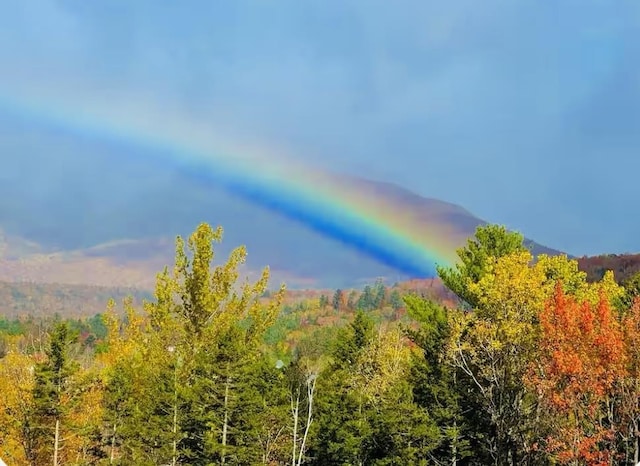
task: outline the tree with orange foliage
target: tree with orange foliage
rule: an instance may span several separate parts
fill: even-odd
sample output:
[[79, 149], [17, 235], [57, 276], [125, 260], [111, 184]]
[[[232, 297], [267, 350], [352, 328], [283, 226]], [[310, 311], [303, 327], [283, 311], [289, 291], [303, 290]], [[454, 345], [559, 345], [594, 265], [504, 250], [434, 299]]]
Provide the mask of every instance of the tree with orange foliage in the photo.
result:
[[623, 341], [627, 358], [627, 370], [624, 378], [619, 385], [620, 415], [620, 423], [622, 427], [620, 431], [626, 464], [638, 464], [640, 460], [640, 342], [637, 337], [640, 333], [640, 297], [636, 297], [630, 308], [623, 313], [622, 322]]
[[549, 434], [544, 445], [548, 452], [554, 455], [560, 464], [608, 465], [615, 452], [613, 444], [616, 429], [612, 417], [616, 383], [625, 372], [625, 355], [622, 329], [614, 315], [607, 295], [602, 291], [598, 304], [594, 304], [586, 300], [582, 302], [564, 292], [562, 284], [558, 282], [553, 296], [540, 314], [541, 337], [540, 342], [540, 359], [533, 364], [527, 381], [538, 394], [545, 412], [549, 413], [548, 424]]

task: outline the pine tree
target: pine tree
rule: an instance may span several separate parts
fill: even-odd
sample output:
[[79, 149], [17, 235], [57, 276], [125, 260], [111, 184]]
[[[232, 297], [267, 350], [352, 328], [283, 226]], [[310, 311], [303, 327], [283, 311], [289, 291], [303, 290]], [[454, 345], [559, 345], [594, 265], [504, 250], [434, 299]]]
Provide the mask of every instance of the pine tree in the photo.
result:
[[438, 433], [426, 410], [414, 403], [411, 388], [407, 381], [409, 366], [409, 350], [403, 342], [401, 333], [395, 330], [376, 331], [372, 319], [360, 309], [351, 324], [340, 332], [332, 352], [332, 361], [320, 375], [318, 388], [316, 417], [317, 421], [312, 432], [310, 450], [311, 464], [418, 464], [425, 464], [429, 453], [435, 446]]
[[396, 289], [391, 292], [391, 293], [389, 297], [389, 302], [391, 306], [394, 311], [397, 311], [402, 308], [404, 304], [401, 296], [398, 290]]
[[446, 348], [451, 332], [448, 310], [444, 307], [416, 295], [406, 295], [404, 299], [409, 316], [420, 324], [418, 330], [409, 327], [406, 331], [410, 339], [420, 348], [422, 352], [412, 354], [412, 364], [410, 377], [416, 402], [428, 411], [439, 431], [439, 443], [431, 454], [434, 459], [443, 464], [461, 464], [472, 455], [471, 446], [474, 428], [478, 425], [471, 422], [463, 413], [469, 408], [465, 406], [465, 392], [469, 388], [458, 380], [456, 367], [447, 359]]
[[159, 346], [171, 344], [175, 349], [174, 354], [181, 358], [181, 365], [172, 371], [174, 381], [168, 392], [178, 394], [173, 403], [173, 417], [178, 419], [178, 427], [174, 435], [178, 459], [189, 464], [235, 464], [255, 454], [258, 449], [258, 442], [248, 442], [242, 402], [250, 385], [246, 383], [247, 370], [260, 355], [259, 348], [265, 331], [273, 322], [278, 312], [284, 289], [274, 294], [266, 304], [260, 300], [267, 287], [270, 272], [265, 268], [260, 279], [254, 283], [244, 283], [238, 286], [239, 266], [247, 260], [245, 247], [234, 248], [225, 264], [213, 267], [214, 254], [213, 243], [222, 241], [222, 228], [215, 230], [203, 222], [185, 243], [180, 236], [176, 242], [176, 265], [172, 277], [166, 270], [159, 276], [155, 302], [146, 307], [157, 331], [152, 336]]
[[71, 333], [66, 322], [58, 322], [51, 333], [49, 346], [46, 351], [46, 360], [35, 366], [35, 382], [33, 395], [35, 406], [34, 414], [37, 451], [37, 464], [53, 461], [53, 465], [58, 466], [62, 460], [61, 451], [63, 442], [62, 435], [65, 419], [68, 412], [68, 387], [70, 378], [77, 371], [77, 365], [71, 358], [69, 354], [70, 347], [76, 340], [78, 336]]
[[321, 294], [319, 300], [319, 306], [321, 309], [325, 309], [328, 305], [329, 303], [329, 299], [325, 294]]
[[491, 258], [495, 259], [515, 253], [527, 251], [524, 245], [524, 237], [516, 232], [509, 232], [505, 227], [496, 225], [486, 225], [477, 227], [474, 237], [468, 239], [466, 246], [457, 250], [459, 261], [454, 268], [438, 267], [437, 272], [444, 284], [465, 303], [471, 307], [476, 307], [477, 301], [473, 295], [468, 291], [468, 283], [477, 283], [487, 272], [486, 268]]
[[334, 310], [337, 311], [341, 310], [342, 306], [343, 298], [343, 292], [341, 289], [337, 289], [333, 295], [332, 304]]
[[346, 306], [348, 310], [352, 311], [356, 310], [358, 296], [356, 291], [355, 290], [351, 290], [348, 296]]

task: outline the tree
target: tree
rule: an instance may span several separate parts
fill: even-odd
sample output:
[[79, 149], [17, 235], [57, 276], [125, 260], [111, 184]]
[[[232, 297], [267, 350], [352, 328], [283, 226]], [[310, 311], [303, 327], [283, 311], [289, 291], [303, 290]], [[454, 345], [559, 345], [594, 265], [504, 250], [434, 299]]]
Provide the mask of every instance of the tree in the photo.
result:
[[619, 301], [618, 306], [623, 309], [627, 309], [631, 307], [636, 299], [640, 296], [640, 271], [623, 282], [622, 285], [624, 289], [624, 293]]
[[370, 433], [363, 441], [360, 456], [365, 464], [426, 464], [426, 460], [437, 444], [438, 430], [427, 410], [415, 403], [409, 379], [411, 351], [406, 344], [403, 333], [398, 328], [378, 329], [378, 330], [361, 355], [359, 363], [352, 367], [348, 385], [352, 391], [358, 394], [362, 412]]
[[403, 307], [403, 301], [401, 296], [398, 290], [394, 289], [391, 293], [389, 297], [389, 302], [391, 306], [394, 311], [397, 311]]
[[314, 419], [314, 403], [316, 392], [316, 388], [319, 372], [316, 367], [309, 363], [309, 359], [297, 357], [292, 362], [287, 369], [287, 377], [289, 382], [290, 404], [292, 423], [292, 437], [291, 462], [292, 466], [300, 466], [305, 461], [310, 429]]
[[449, 313], [451, 338], [448, 344], [449, 358], [459, 372], [458, 383], [470, 383], [466, 399], [475, 405], [475, 411], [486, 413], [482, 422], [488, 421], [481, 436], [484, 440], [484, 448], [496, 464], [509, 464], [541, 461], [536, 452], [534, 446], [541, 433], [538, 421], [540, 412], [535, 393], [525, 388], [522, 382], [530, 362], [537, 358], [539, 331], [538, 320], [557, 283], [561, 283], [564, 290], [578, 298], [594, 302], [598, 301], [599, 289], [603, 289], [610, 296], [619, 295], [620, 289], [609, 274], [597, 285], [588, 284], [584, 273], [578, 270], [577, 263], [564, 256], [550, 257], [541, 255], [533, 265], [531, 254], [526, 250], [498, 257], [488, 255], [483, 261], [481, 277], [475, 281], [467, 276], [463, 292], [468, 302], [475, 303], [472, 312], [454, 310]]
[[60, 464], [61, 459], [62, 434], [64, 427], [63, 423], [68, 412], [71, 395], [69, 391], [69, 383], [72, 376], [77, 371], [77, 365], [71, 358], [69, 354], [70, 347], [76, 340], [78, 336], [71, 333], [66, 322], [58, 322], [54, 327], [50, 337], [49, 346], [46, 351], [46, 360], [35, 365], [35, 379], [33, 395], [35, 406], [35, 423], [37, 458], [37, 463], [48, 462], [52, 457], [54, 466]]
[[356, 309], [358, 295], [356, 291], [355, 290], [351, 290], [349, 294], [347, 299], [346, 308], [351, 311], [357, 310]]
[[524, 387], [522, 382], [527, 372], [529, 363], [538, 358], [539, 314], [544, 310], [545, 302], [552, 296], [557, 283], [561, 283], [563, 290], [580, 300], [597, 303], [601, 292], [610, 297], [620, 296], [622, 289], [614, 282], [612, 274], [607, 273], [601, 282], [594, 284], [586, 283], [586, 275], [578, 270], [577, 262], [562, 256], [552, 257], [541, 255], [533, 265], [531, 253], [526, 250], [498, 257], [489, 255], [484, 256], [480, 274], [462, 279], [464, 300], [474, 304], [472, 311], [454, 310], [449, 313], [451, 338], [447, 346], [449, 358], [459, 372], [458, 383], [470, 383], [465, 400], [475, 406], [475, 412], [484, 413], [483, 419], [476, 419], [478, 438], [483, 439], [484, 449], [495, 464], [536, 463], [543, 460], [535, 446], [542, 434], [541, 409], [536, 393]]
[[319, 306], [321, 309], [325, 309], [328, 305], [329, 303], [329, 299], [325, 294], [321, 294], [319, 300]]
[[378, 279], [374, 286], [374, 309], [382, 309], [386, 305], [387, 291], [382, 280]]
[[448, 356], [460, 372], [461, 381], [469, 383], [469, 396], [478, 413], [483, 413], [488, 424], [483, 436], [485, 449], [496, 465], [528, 464], [531, 460], [531, 438], [535, 429], [530, 422], [535, 412], [535, 400], [530, 397], [522, 381], [530, 361], [535, 358], [538, 334], [536, 324], [538, 308], [544, 300], [544, 291], [540, 284], [545, 280], [542, 269], [530, 267], [531, 255], [526, 251], [498, 258], [491, 258], [482, 277], [478, 282], [469, 284], [465, 292], [476, 304], [473, 314], [455, 310], [451, 315], [451, 338], [448, 344]]
[[470, 440], [473, 435], [473, 424], [466, 422], [463, 408], [465, 387], [458, 383], [455, 366], [447, 359], [446, 348], [451, 332], [448, 310], [444, 307], [417, 295], [406, 295], [404, 300], [409, 316], [421, 325], [417, 330], [410, 327], [406, 330], [408, 337], [422, 350], [412, 354], [412, 361], [410, 377], [415, 401], [427, 411], [439, 430], [438, 443], [431, 455], [438, 464], [450, 464], [455, 465], [471, 455]]
[[176, 240], [176, 261], [172, 274], [166, 267], [157, 277], [154, 301], [145, 303], [143, 317], [128, 309], [128, 325], [124, 326], [108, 312], [108, 350], [103, 359], [111, 361], [106, 375], [105, 416], [109, 438], [110, 461], [140, 464], [197, 464], [256, 463], [264, 454], [257, 420], [272, 411], [264, 401], [270, 397], [253, 384], [251, 371], [260, 366], [262, 341], [266, 330], [271, 325], [279, 311], [284, 289], [265, 298], [269, 275], [266, 268], [256, 282], [239, 282], [239, 268], [246, 258], [245, 247], [234, 248], [225, 264], [215, 265], [214, 243], [222, 241], [222, 231], [203, 223], [184, 241], [179, 235]]
[[162, 451], [170, 439], [158, 438], [158, 433], [165, 433], [163, 417], [154, 412], [153, 407], [159, 400], [157, 377], [161, 365], [153, 364], [156, 359], [155, 352], [145, 342], [149, 342], [144, 318], [134, 308], [130, 298], [123, 301], [124, 319], [119, 318], [115, 310], [115, 302], [111, 299], [102, 318], [106, 331], [105, 348], [97, 357], [97, 362], [102, 368], [102, 376], [104, 387], [103, 403], [104, 445], [110, 465], [116, 463], [120, 460], [144, 464], [157, 464], [167, 457]]
[[351, 323], [340, 331], [331, 354], [333, 360], [321, 375], [317, 403], [317, 422], [314, 426], [310, 455], [314, 460], [314, 464], [361, 464], [361, 448], [363, 440], [368, 434], [368, 425], [363, 422], [362, 404], [357, 393], [349, 389], [348, 380], [351, 369], [357, 364], [362, 354], [374, 336], [373, 320], [360, 309]]
[[637, 337], [640, 333], [640, 297], [636, 297], [629, 309], [624, 312], [621, 323], [622, 337], [626, 359], [626, 370], [622, 379], [618, 385], [620, 404], [620, 427], [619, 432], [623, 441], [622, 446], [625, 464], [638, 464], [640, 460], [640, 408], [639, 404], [640, 396], [640, 343]]
[[350, 324], [340, 332], [332, 352], [332, 361], [320, 375], [317, 399], [316, 423], [313, 430], [309, 456], [312, 464], [424, 464], [428, 453], [434, 446], [437, 433], [426, 411], [414, 403], [410, 386], [407, 382], [409, 367], [409, 351], [399, 330], [376, 331], [372, 319], [361, 309]]
[[343, 306], [344, 294], [342, 290], [341, 289], [337, 289], [333, 295], [332, 304], [334, 310], [337, 311], [341, 310]]
[[357, 302], [356, 307], [358, 310], [362, 310], [369, 311], [376, 309], [376, 297], [370, 285], [366, 285], [363, 289], [363, 291], [360, 296]]
[[456, 250], [460, 261], [452, 268], [438, 267], [437, 272], [445, 285], [464, 302], [472, 307], [476, 307], [476, 302], [473, 295], [468, 292], [468, 283], [476, 283], [486, 274], [486, 266], [491, 258], [495, 259], [515, 253], [526, 251], [524, 244], [524, 237], [516, 232], [509, 232], [505, 227], [496, 225], [487, 225], [477, 227], [474, 237], [467, 240], [467, 246]]
[[545, 444], [546, 449], [555, 455], [561, 464], [573, 464], [577, 461], [588, 464], [604, 466], [610, 464], [614, 451], [612, 444], [615, 432], [610, 415], [616, 382], [624, 372], [625, 362], [622, 334], [619, 323], [612, 312], [608, 297], [603, 292], [597, 306], [586, 300], [581, 302], [565, 294], [562, 285], [557, 283], [553, 297], [540, 315], [542, 335], [540, 341], [541, 350], [539, 360], [532, 364], [533, 372], [530, 383], [538, 392], [544, 406], [548, 412], [556, 416]]
[[34, 357], [22, 354], [10, 347], [5, 356], [0, 362], [0, 412], [0, 432], [4, 432], [0, 439], [0, 456], [10, 464], [23, 464], [36, 465], [36, 450], [33, 419], [33, 392], [34, 380], [33, 367], [35, 363]]

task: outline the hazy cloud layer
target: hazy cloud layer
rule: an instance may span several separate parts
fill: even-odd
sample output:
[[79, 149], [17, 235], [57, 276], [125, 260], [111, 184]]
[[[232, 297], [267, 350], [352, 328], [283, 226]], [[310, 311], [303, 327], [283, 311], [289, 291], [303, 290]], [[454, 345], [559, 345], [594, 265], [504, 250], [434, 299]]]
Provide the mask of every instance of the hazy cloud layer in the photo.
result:
[[635, 0], [542, 2], [533, 0], [437, 1], [211, 1], [162, 2], [147, 0], [77, 1], [34, 0], [3, 3], [0, 13], [0, 93], [20, 84], [34, 87], [47, 86], [68, 94], [79, 84], [98, 93], [118, 92], [134, 102], [140, 94], [231, 132], [236, 137], [280, 148], [302, 159], [319, 161], [338, 169], [398, 182], [424, 195], [459, 203], [488, 221], [506, 223], [538, 241], [576, 254], [640, 249], [640, 221], [638, 217], [640, 156], [640, 8]]

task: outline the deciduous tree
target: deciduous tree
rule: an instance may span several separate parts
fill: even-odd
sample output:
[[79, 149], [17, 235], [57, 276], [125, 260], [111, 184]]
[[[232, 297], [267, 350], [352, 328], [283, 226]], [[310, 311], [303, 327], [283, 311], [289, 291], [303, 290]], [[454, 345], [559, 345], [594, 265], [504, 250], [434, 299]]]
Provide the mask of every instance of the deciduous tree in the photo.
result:
[[545, 446], [563, 464], [573, 464], [608, 465], [615, 453], [612, 448], [615, 431], [611, 416], [616, 381], [622, 376], [625, 368], [625, 356], [620, 325], [612, 311], [608, 297], [603, 291], [597, 305], [586, 300], [580, 301], [564, 292], [562, 284], [557, 283], [553, 297], [540, 315], [541, 335], [539, 360], [532, 364], [530, 384], [539, 394], [546, 412], [556, 416]]

